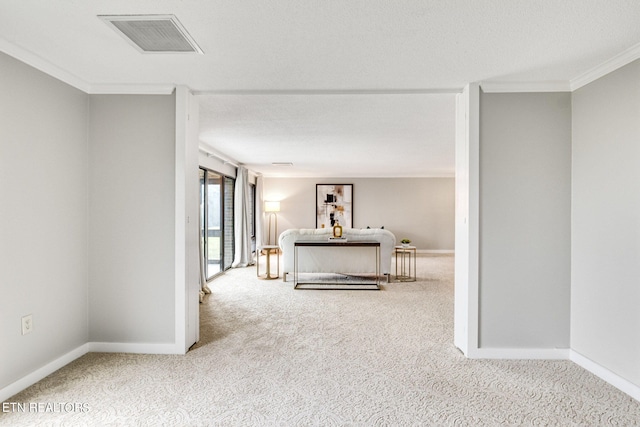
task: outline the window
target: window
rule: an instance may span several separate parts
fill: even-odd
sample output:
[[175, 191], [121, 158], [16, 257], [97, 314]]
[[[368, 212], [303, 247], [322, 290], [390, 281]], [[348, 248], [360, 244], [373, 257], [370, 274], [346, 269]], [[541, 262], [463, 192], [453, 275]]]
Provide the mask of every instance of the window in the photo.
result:
[[205, 275], [207, 280], [231, 267], [234, 255], [233, 238], [233, 196], [235, 180], [208, 170], [200, 169], [200, 208], [201, 242], [202, 250], [205, 263]]

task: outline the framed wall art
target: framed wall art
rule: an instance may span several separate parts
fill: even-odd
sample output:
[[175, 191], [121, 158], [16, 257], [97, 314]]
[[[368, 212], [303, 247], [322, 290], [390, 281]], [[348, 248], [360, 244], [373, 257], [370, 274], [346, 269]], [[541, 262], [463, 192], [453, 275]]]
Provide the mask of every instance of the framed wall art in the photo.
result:
[[345, 228], [353, 228], [353, 184], [316, 184], [316, 228], [331, 228], [337, 223]]

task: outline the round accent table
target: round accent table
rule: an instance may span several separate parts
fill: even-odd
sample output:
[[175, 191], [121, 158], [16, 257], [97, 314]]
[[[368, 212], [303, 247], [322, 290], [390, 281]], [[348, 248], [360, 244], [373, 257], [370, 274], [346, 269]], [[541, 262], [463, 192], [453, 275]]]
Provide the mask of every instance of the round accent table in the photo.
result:
[[[396, 265], [396, 280], [400, 282], [417, 281], [416, 272], [416, 260], [417, 248], [414, 246], [395, 246], [394, 249]], [[398, 273], [399, 269], [401, 273]]]
[[[257, 266], [257, 276], [262, 279], [271, 280], [279, 278], [280, 250], [278, 245], [264, 245], [257, 248], [257, 258], [256, 262]], [[265, 274], [261, 275], [260, 270], [260, 256], [263, 252], [266, 257], [266, 270]], [[271, 257], [272, 253], [276, 255], [276, 275], [273, 275], [271, 265], [272, 260]]]

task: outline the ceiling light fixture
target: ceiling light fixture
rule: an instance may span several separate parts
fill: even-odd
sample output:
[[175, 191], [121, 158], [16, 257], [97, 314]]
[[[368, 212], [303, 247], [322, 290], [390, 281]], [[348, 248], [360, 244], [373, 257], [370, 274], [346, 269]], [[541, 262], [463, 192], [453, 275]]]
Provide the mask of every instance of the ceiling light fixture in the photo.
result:
[[174, 15], [99, 15], [98, 17], [109, 25], [139, 51], [145, 53], [196, 53], [203, 54], [203, 52], [186, 30]]
[[291, 162], [272, 162], [272, 165], [275, 166], [293, 166], [293, 163]]

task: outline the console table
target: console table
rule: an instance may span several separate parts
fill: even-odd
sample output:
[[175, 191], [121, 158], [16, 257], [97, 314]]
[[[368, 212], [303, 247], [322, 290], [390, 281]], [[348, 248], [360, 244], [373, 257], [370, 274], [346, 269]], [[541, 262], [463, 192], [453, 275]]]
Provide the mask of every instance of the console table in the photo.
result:
[[[380, 242], [376, 241], [351, 241], [336, 239], [325, 241], [321, 240], [309, 241], [296, 241], [294, 244], [294, 289], [342, 289], [365, 290], [380, 290]], [[336, 256], [341, 256], [340, 252], [349, 250], [349, 248], [361, 248], [363, 247], [371, 247], [373, 257], [372, 262], [375, 266], [375, 281], [334, 280], [329, 282], [316, 280], [303, 282], [299, 280], [298, 261], [300, 248], [307, 248], [311, 251], [314, 248], [330, 248], [336, 251]], [[338, 271], [334, 274], [340, 274]]]

